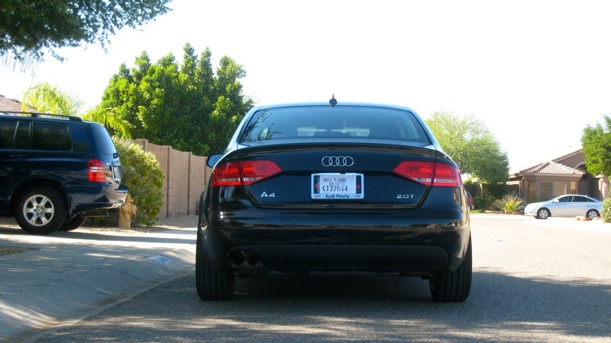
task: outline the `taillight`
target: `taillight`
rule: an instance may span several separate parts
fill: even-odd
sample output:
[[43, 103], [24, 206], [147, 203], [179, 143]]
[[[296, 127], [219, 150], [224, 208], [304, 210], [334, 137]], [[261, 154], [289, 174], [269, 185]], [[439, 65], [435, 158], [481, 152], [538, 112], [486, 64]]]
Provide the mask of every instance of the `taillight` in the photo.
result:
[[219, 165], [214, 168], [211, 185], [213, 186], [246, 186], [270, 177], [281, 172], [281, 168], [271, 161], [263, 160], [254, 160], [252, 161], [247, 161], [231, 162]]
[[88, 161], [88, 177], [90, 182], [100, 182], [104, 183], [107, 181], [106, 178], [105, 170], [106, 170], [104, 163], [100, 160], [94, 159]]
[[393, 171], [395, 173], [401, 176], [418, 182], [426, 186], [449, 187], [460, 187], [462, 183], [458, 168], [448, 164], [422, 161], [406, 161], [399, 164]]

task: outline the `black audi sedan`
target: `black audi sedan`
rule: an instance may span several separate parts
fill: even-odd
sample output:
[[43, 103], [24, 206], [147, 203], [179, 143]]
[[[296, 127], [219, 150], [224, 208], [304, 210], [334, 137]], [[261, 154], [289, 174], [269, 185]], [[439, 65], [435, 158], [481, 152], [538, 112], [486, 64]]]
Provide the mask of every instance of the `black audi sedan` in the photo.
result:
[[423, 120], [411, 109], [399, 106], [339, 102], [333, 97], [329, 103], [290, 104], [255, 107], [247, 113], [237, 128], [224, 153], [209, 156], [208, 165], [213, 168], [208, 184], [201, 195], [196, 250], [196, 287], [199, 297], [205, 300], [227, 300], [233, 297], [237, 277], [270, 272], [371, 272], [418, 276], [429, 281], [432, 298], [437, 301], [460, 302], [468, 298], [471, 289], [472, 255], [469, 209], [458, 166], [443, 151]]

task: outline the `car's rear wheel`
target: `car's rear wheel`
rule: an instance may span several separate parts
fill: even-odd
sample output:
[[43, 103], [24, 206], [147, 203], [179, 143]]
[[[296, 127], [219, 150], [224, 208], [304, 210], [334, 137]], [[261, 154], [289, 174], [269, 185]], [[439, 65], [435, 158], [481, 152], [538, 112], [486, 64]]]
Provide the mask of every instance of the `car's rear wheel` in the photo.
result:
[[66, 208], [62, 196], [53, 188], [49, 186], [38, 186], [24, 190], [17, 200], [15, 219], [23, 230], [31, 234], [44, 235], [51, 234], [60, 228], [64, 221], [66, 213]]
[[63, 223], [59, 229], [59, 231], [71, 231], [76, 229], [83, 225], [87, 218], [80, 215], [77, 215], [76, 217], [70, 220]]
[[542, 208], [537, 211], [536, 219], [547, 219], [551, 214], [549, 210], [545, 208]]
[[198, 296], [203, 300], [228, 300], [232, 299], [234, 294], [236, 277], [230, 270], [226, 269], [219, 270], [212, 267], [208, 261], [199, 238], [198, 237], [196, 245], [196, 287]]
[[590, 220], [593, 220], [597, 219], [600, 215], [598, 211], [596, 210], [590, 210], [586, 213], [586, 217]]
[[472, 249], [471, 240], [469, 240], [468, 248], [464, 259], [460, 266], [455, 271], [440, 271], [435, 273], [429, 281], [430, 291], [432, 296], [435, 301], [448, 302], [461, 302], [467, 299], [470, 293], [472, 278]]

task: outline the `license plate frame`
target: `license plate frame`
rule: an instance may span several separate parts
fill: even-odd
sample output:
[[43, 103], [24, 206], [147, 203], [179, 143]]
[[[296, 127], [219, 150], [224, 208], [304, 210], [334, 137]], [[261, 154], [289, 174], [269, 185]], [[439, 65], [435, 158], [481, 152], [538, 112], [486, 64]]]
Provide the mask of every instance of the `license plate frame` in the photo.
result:
[[364, 199], [364, 176], [360, 173], [315, 173], [311, 175], [311, 198], [318, 200], [357, 200]]

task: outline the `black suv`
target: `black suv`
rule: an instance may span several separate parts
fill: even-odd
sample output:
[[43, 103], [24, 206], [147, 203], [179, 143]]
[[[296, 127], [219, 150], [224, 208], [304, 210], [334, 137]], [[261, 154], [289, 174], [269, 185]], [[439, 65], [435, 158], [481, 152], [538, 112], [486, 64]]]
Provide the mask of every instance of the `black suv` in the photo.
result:
[[121, 184], [122, 169], [116, 149], [106, 129], [100, 123], [84, 121], [79, 117], [25, 112], [12, 112], [0, 111], [0, 216], [14, 217], [24, 231], [34, 234], [49, 234], [59, 230], [67, 231], [75, 229], [82, 225], [87, 217], [106, 215], [108, 210], [124, 205], [128, 188]]

